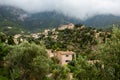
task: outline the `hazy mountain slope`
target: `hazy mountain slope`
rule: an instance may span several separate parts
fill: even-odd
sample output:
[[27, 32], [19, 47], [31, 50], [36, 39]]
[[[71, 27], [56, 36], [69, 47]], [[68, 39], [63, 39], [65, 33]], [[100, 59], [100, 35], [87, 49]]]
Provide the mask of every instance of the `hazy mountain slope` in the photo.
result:
[[45, 12], [30, 14], [21, 9], [9, 6], [0, 6], [0, 22], [1, 22], [0, 24], [1, 25], [0, 28], [2, 27], [6, 27], [2, 25], [4, 24], [1, 24], [3, 22], [5, 22], [3, 23], [8, 25], [6, 26], [9, 26], [9, 22], [8, 21], [12, 22], [17, 26], [11, 26], [13, 27], [17, 27], [26, 29], [31, 31], [35, 31], [41, 29], [50, 28], [57, 27], [62, 24], [72, 23], [77, 24], [81, 23], [87, 25], [87, 26], [98, 27], [103, 27], [108, 26], [114, 24], [120, 24], [120, 16], [106, 15], [98, 15], [88, 19], [84, 21], [83, 21], [73, 18], [66, 16], [65, 16], [62, 14], [55, 12]]
[[[21, 21], [23, 17], [24, 18], [27, 17], [27, 12], [24, 11], [24, 10], [17, 8], [9, 6], [0, 6], [0, 20], [6, 20], [4, 19], [8, 20], [17, 21]], [[26, 16], [25, 17], [25, 15], [26, 15]]]
[[65, 16], [62, 14], [60, 14], [56, 12], [41, 12], [43, 13], [39, 13], [33, 14], [24, 21], [24, 25], [31, 29], [45, 28], [49, 28], [58, 27], [59, 25], [68, 23], [72, 23], [76, 24], [80, 22], [80, 21], [74, 18], [72, 18]]
[[[74, 18], [67, 17], [62, 14], [60, 14], [56, 12], [45, 12], [39, 13], [29, 14], [23, 10], [21, 9], [9, 6], [0, 6], [0, 21], [9, 20], [9, 21], [13, 21], [17, 24], [22, 25], [20, 26], [24, 26], [25, 29], [31, 30], [35, 30], [38, 29], [36, 30], [43, 28], [41, 29], [46, 28], [57, 27], [62, 24], [71, 23], [72, 23], [76, 24], [80, 22], [80, 21]], [[1, 25], [0, 27], [2, 27]]]
[[108, 15], [99, 15], [95, 16], [84, 21], [83, 20], [83, 24], [88, 25], [86, 26], [99, 27], [109, 27], [111, 25], [116, 24], [120, 25], [120, 16]]
[[23, 10], [18, 8], [17, 8], [9, 6], [0, 6], [0, 31], [1, 31], [7, 34], [8, 35], [12, 35], [23, 32], [24, 31], [25, 33], [25, 27], [21, 24], [22, 22], [25, 18], [26, 17], [28, 16], [24, 16], [28, 14]]

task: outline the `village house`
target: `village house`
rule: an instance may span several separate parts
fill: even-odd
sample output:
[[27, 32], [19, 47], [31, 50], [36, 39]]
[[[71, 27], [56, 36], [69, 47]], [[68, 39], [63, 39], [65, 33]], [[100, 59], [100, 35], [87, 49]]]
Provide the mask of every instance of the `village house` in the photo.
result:
[[43, 33], [45, 36], [46, 38], [48, 35], [48, 31], [49, 33], [50, 29], [45, 29]]
[[76, 54], [74, 52], [70, 51], [57, 51], [56, 50], [55, 55], [60, 62], [61, 65], [65, 65], [72, 61], [74, 59], [76, 59]]
[[38, 39], [40, 36], [39, 37], [40, 33], [35, 33], [30, 35], [35, 39]]
[[22, 37], [21, 36], [21, 34], [16, 34], [16, 36], [15, 34], [13, 39], [16, 45], [17, 44], [20, 42], [18, 42], [18, 38]]
[[74, 24], [70, 23], [69, 24], [60, 26], [58, 29], [59, 30], [70, 29], [74, 29], [75, 25], [74, 27]]
[[74, 52], [70, 51], [58, 51], [52, 52], [52, 51], [47, 49], [46, 52], [47, 50], [48, 55], [50, 58], [55, 57], [59, 60], [61, 65], [65, 65], [72, 61], [74, 59], [76, 59], [76, 54]]

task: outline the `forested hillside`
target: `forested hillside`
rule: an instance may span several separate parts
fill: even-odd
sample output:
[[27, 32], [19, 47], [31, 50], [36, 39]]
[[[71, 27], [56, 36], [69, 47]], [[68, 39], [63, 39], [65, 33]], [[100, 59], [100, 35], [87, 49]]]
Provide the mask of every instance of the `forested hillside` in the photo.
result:
[[120, 10], [120, 0], [0, 0], [0, 80], [120, 80]]
[[[77, 25], [73, 28], [67, 28], [62, 30], [58, 29], [44, 31], [48, 33], [44, 33], [39, 34], [39, 38], [29, 37], [23, 35], [17, 39], [19, 43], [17, 45], [14, 41], [14, 37], [13, 36], [9, 36], [1, 32], [0, 35], [0, 79], [3, 80], [73, 80], [87, 80], [85, 79], [94, 80], [119, 80], [120, 78], [119, 74], [120, 72], [120, 66], [119, 61], [120, 53], [119, 48], [120, 40], [119, 42], [120, 36], [119, 37], [120, 31], [117, 27], [113, 27], [113, 29], [109, 31], [98, 30], [94, 28], [86, 27], [81, 25]], [[55, 57], [50, 58], [47, 52], [48, 49], [50, 49], [54, 52], [55, 51], [74, 51], [76, 54], [76, 59], [73, 59], [70, 63], [66, 65], [62, 65], [60, 64], [58, 59]], [[20, 41], [20, 38], [25, 39], [25, 41]], [[71, 75], [73, 78], [69, 77]]]

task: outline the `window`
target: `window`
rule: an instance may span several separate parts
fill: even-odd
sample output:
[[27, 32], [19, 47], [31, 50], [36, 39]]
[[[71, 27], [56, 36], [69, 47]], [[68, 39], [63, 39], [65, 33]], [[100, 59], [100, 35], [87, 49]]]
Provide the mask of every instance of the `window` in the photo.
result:
[[70, 62], [70, 60], [66, 60], [65, 62]]
[[66, 55], [66, 57], [69, 57], [69, 55]]

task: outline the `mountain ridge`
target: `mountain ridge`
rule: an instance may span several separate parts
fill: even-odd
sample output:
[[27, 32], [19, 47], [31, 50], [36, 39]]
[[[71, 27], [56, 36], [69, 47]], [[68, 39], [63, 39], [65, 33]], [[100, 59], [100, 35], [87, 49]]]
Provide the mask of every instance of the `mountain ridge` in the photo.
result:
[[120, 16], [115, 16], [110, 14], [108, 15], [97, 15], [84, 21], [83, 20], [83, 24], [88, 25], [86, 26], [99, 27], [109, 27], [113, 25], [114, 24], [120, 25]]
[[[120, 16], [108, 15], [97, 15], [84, 21], [74, 18], [66, 16], [61, 13], [55, 12], [56, 11], [50, 12], [44, 12], [34, 13], [32, 14], [28, 13], [25, 11], [19, 8], [17, 8], [10, 6], [0, 6], [0, 20], [1, 22], [5, 20], [14, 22], [15, 23], [25, 29], [30, 31], [34, 31], [48, 28], [54, 28], [58, 27], [62, 24], [66, 24], [70, 23], [77, 24], [85, 24], [83, 25], [94, 27], [96, 28], [107, 27], [105, 26], [109, 27], [114, 24], [116, 24], [120, 25]], [[0, 27], [4, 27], [5, 26], [0, 26]], [[17, 27], [16, 25], [15, 27]]]
[[29, 31], [39, 29], [49, 28], [52, 28], [57, 27], [62, 24], [72, 23], [76, 24], [80, 22], [78, 19], [76, 19], [69, 17], [65, 16], [62, 14], [55, 12], [44, 12], [36, 13], [32, 14], [28, 13], [21, 9], [12, 7], [10, 6], [0, 6], [0, 15], [1, 21], [5, 20], [9, 20], [15, 22], [20, 25], [24, 27], [26, 29], [31, 30]]

